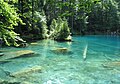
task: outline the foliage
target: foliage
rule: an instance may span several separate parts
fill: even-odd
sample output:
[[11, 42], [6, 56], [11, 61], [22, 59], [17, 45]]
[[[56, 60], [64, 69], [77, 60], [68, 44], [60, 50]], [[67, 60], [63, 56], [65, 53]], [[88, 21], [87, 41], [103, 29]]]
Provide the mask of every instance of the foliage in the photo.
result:
[[25, 23], [27, 24], [23, 26], [22, 25], [20, 29], [18, 28], [19, 29], [15, 31], [21, 30], [17, 33], [19, 33], [23, 35], [28, 35], [29, 38], [29, 35], [32, 36], [31, 39], [42, 39], [47, 38], [47, 30], [48, 32], [47, 27], [46, 23], [47, 24], [46, 16], [44, 12], [45, 11], [38, 7], [42, 7], [40, 3], [37, 3], [41, 1], [39, 0], [34, 0], [34, 3], [33, 0], [28, 0], [30, 1], [26, 0], [23, 0], [25, 1], [22, 1], [18, 3], [19, 7], [18, 7], [20, 10], [21, 17], [24, 22]]
[[0, 3], [0, 38], [3, 38], [3, 42], [4, 41], [6, 45], [10, 46], [11, 45], [18, 46], [17, 42], [16, 44], [16, 39], [15, 38], [18, 34], [14, 32], [14, 26], [18, 26], [18, 22], [22, 23], [22, 20], [21, 20], [16, 12], [16, 9], [14, 7], [3, 0], [1, 0]]
[[[50, 26], [50, 37], [56, 40], [64, 40], [62, 41], [66, 40], [68, 40], [66, 39], [70, 36], [71, 32], [70, 34], [70, 28], [68, 26], [67, 20], [65, 19], [66, 18], [62, 19], [59, 17], [56, 21], [54, 18]], [[71, 40], [70, 38], [69, 40]]]
[[[115, 31], [120, 32], [120, 1], [118, 0], [0, 0], [0, 39], [2, 38], [6, 45], [10, 46], [11, 45], [18, 46], [16, 38], [18, 35], [17, 33], [24, 37], [25, 36], [32, 36], [29, 38], [34, 39], [44, 39], [49, 37], [50, 38], [57, 40], [64, 40], [69, 37], [70, 37], [70, 29], [71, 27], [71, 31], [74, 35], [74, 31], [80, 33], [84, 34], [84, 32], [90, 33], [88, 32], [94, 32], [98, 31], [103, 33], [104, 32], [106, 33], [107, 31], [111, 32]], [[27, 25], [23, 25], [23, 21], [25, 24]], [[69, 28], [68, 26], [69, 24]]]
[[41, 39], [42, 38], [48, 38], [48, 31], [46, 23], [47, 23], [46, 17], [44, 13], [44, 11], [40, 12], [38, 12], [36, 11], [33, 19], [34, 19], [36, 24], [35, 24], [37, 29], [39, 30], [39, 33], [38, 33]]
[[49, 24], [51, 23], [52, 19], [59, 17], [63, 18], [63, 17], [67, 18], [69, 26], [73, 29], [71, 31], [73, 32], [75, 30], [79, 31], [84, 30], [86, 30], [87, 26], [86, 22], [87, 24], [88, 22], [87, 23], [88, 15], [91, 11], [93, 6], [95, 5], [93, 4], [100, 4], [101, 2], [101, 0], [45, 0], [46, 2], [46, 3], [43, 7], [45, 11], [47, 17], [48, 23]]
[[108, 0], [106, 1], [102, 1], [102, 3], [100, 4], [95, 5], [93, 8], [91, 13], [89, 14], [89, 18], [88, 31], [97, 31], [106, 33], [107, 31], [108, 33], [113, 32], [119, 30], [120, 20], [120, 15], [119, 11], [118, 4], [115, 0]]

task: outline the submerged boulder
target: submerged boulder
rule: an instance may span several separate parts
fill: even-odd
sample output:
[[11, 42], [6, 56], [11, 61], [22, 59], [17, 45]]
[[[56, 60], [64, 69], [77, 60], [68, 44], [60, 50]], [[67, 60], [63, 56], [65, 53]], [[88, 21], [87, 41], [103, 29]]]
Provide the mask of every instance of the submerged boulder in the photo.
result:
[[19, 51], [11, 52], [7, 53], [3, 56], [1, 57], [0, 62], [1, 63], [5, 63], [10, 62], [12, 61], [8, 59], [13, 59], [25, 57], [30, 57], [38, 55], [33, 51], [31, 50], [21, 50]]
[[10, 80], [12, 81], [6, 80], [0, 80], [0, 84], [21, 84], [21, 82], [17, 81]]
[[42, 67], [40, 66], [33, 66], [33, 67], [20, 70], [21, 71], [14, 72], [9, 75], [12, 77], [16, 77], [25, 76], [33, 73], [40, 72], [42, 71]]
[[105, 68], [116, 67], [120, 67], [120, 61], [113, 61], [115, 62], [110, 62], [102, 64], [103, 67]]
[[51, 50], [53, 53], [58, 54], [72, 54], [72, 53], [68, 48], [62, 47], [64, 48], [58, 48]]
[[38, 45], [38, 43], [34, 42], [29, 44], [33, 45]]
[[35, 52], [31, 50], [19, 50], [21, 51], [17, 51], [12, 54], [14, 54], [16, 55], [12, 58], [16, 58], [26, 56], [32, 56], [30, 55], [35, 54]]

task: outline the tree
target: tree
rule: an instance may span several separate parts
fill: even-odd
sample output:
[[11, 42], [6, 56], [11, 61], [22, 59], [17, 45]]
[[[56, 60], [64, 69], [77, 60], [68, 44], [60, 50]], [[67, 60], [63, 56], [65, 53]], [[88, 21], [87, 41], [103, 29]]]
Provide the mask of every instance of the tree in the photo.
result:
[[61, 41], [71, 41], [71, 37], [70, 28], [68, 27], [68, 23], [66, 19], [64, 17], [63, 19], [59, 17], [59, 19], [58, 17], [56, 21], [54, 18], [50, 26], [50, 30], [49, 37], [56, 40]]
[[19, 16], [16, 11], [16, 8], [12, 5], [8, 4], [7, 0], [6, 2], [3, 0], [1, 0], [0, 3], [0, 29], [1, 27], [0, 32], [0, 38], [2, 38], [2, 39], [5, 43], [6, 45], [11, 46], [9, 45], [19, 46], [16, 41], [17, 41], [16, 38], [16, 37], [18, 34], [14, 32], [14, 26], [18, 26], [18, 22], [22, 23], [22, 21], [19, 17]]
[[95, 31], [102, 32], [106, 33], [108, 30], [110, 34], [110, 31], [117, 31], [115, 30], [119, 29], [120, 25], [119, 27], [120, 21], [120, 16], [118, 8], [118, 3], [114, 0], [108, 0], [106, 1], [102, 1], [102, 3], [100, 4], [98, 4], [94, 6], [92, 11], [89, 15], [89, 22], [88, 27], [89, 25], [88, 30], [89, 31]]

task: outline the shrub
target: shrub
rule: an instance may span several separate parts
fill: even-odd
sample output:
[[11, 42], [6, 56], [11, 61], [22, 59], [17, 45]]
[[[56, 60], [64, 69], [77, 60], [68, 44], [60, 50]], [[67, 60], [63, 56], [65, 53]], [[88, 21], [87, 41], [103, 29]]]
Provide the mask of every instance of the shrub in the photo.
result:
[[65, 19], [58, 18], [56, 21], [54, 18], [50, 26], [50, 35], [49, 33], [50, 38], [61, 41], [65, 41], [68, 40], [68, 36], [70, 41], [71, 40], [70, 36], [71, 38], [70, 33], [71, 35], [70, 30], [69, 26], [68, 28], [68, 23], [66, 19], [64, 18]]

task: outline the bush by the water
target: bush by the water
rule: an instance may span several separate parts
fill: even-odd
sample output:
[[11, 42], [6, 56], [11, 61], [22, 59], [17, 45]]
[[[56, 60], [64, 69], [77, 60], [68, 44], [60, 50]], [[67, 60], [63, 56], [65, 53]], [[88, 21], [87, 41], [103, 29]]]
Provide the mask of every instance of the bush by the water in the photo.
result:
[[67, 20], [64, 18], [65, 19], [59, 18], [56, 20], [54, 18], [50, 26], [50, 35], [49, 33], [50, 38], [61, 41], [70, 41], [71, 39], [71, 35], [70, 37], [71, 32], [70, 34], [70, 28], [68, 26]]

